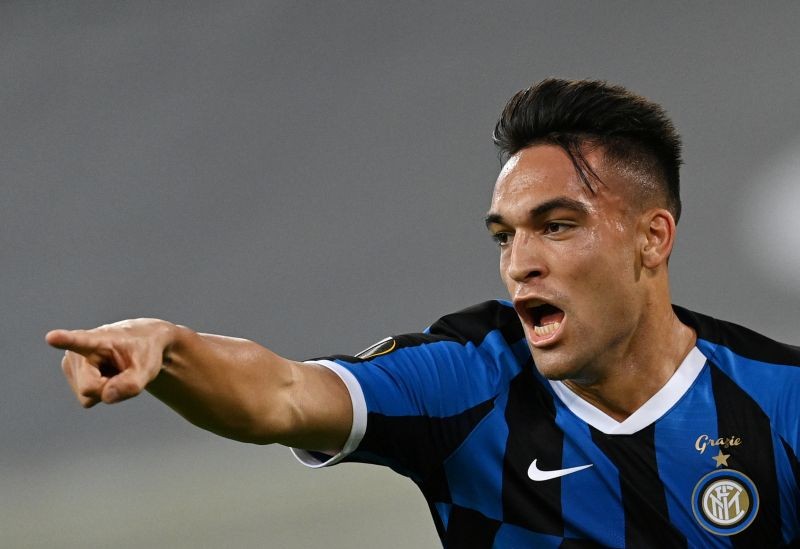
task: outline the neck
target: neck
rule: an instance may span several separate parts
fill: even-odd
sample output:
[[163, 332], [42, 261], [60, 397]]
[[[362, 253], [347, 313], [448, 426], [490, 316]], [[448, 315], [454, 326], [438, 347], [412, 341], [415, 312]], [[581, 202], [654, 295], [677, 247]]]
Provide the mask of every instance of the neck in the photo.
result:
[[693, 330], [680, 322], [668, 302], [657, 314], [647, 315], [647, 320], [641, 324], [634, 334], [606, 359], [610, 363], [600, 369], [605, 375], [591, 381], [571, 380], [563, 381], [571, 390], [617, 421], [623, 421], [637, 410], [665, 385], [694, 346], [696, 341], [696, 336]]

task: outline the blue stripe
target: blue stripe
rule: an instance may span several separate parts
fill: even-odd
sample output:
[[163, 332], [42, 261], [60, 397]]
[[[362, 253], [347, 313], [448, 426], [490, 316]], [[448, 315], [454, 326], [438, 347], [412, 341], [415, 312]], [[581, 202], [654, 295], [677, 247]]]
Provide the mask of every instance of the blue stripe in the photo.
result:
[[412, 347], [406, 347], [363, 363], [336, 362], [353, 373], [358, 380], [364, 393], [368, 411], [391, 416], [424, 415], [430, 417], [448, 417], [462, 412], [495, 396], [499, 387], [504, 387], [521, 370], [517, 353], [522, 352], [518, 345], [510, 347], [498, 329], [488, 334], [480, 346], [449, 341], [426, 343]]
[[[738, 355], [728, 348], [699, 338], [696, 346], [727, 375], [755, 400], [769, 417], [774, 428], [790, 445], [797, 455], [800, 448], [800, 432], [797, 428], [797, 402], [800, 402], [800, 367], [770, 364], [746, 358]], [[783, 395], [783, 401], [776, 400], [776, 395]], [[781, 387], [781, 391], [775, 391], [775, 387]]]
[[502, 500], [503, 462], [508, 434], [508, 426], [505, 420], [504, 411], [507, 401], [507, 392], [497, 398], [494, 408], [471, 433], [464, 443], [444, 463], [446, 475], [453, 503], [478, 511], [490, 518], [497, 520], [503, 520]]
[[540, 534], [511, 524], [503, 523], [496, 534], [493, 549], [529, 548], [556, 549], [560, 547], [563, 541], [562, 537]]
[[452, 509], [452, 504], [442, 502], [438, 502], [433, 504], [440, 518], [443, 525], [443, 528], [446, 532], [448, 525], [449, 521], [449, 517]]
[[[669, 520], [693, 543], [703, 547], [730, 547], [729, 538], [713, 535], [704, 530], [694, 517], [691, 504], [694, 488], [703, 476], [716, 469], [717, 463], [713, 458], [721, 448], [707, 443], [718, 438], [716, 408], [711, 385], [710, 368], [707, 363], [692, 386], [675, 406], [655, 423], [655, 447], [658, 470], [665, 488]], [[706, 445], [702, 452], [696, 448], [699, 437], [706, 435], [700, 442], [700, 449], [705, 440]]]
[[562, 477], [562, 514], [564, 518], [566, 537], [581, 539], [585, 538], [592, 539], [606, 547], [625, 547], [625, 521], [617, 468], [593, 442], [588, 426], [567, 409], [560, 399], [555, 398], [556, 408], [556, 423], [564, 432], [562, 467], [567, 468], [593, 463], [593, 467]]

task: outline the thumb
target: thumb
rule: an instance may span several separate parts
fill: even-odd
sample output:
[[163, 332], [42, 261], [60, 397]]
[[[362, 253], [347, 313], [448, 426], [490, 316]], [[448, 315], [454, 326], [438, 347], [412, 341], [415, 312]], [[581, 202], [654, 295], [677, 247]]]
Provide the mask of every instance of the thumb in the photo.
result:
[[101, 396], [102, 401], [107, 404], [111, 404], [137, 396], [145, 389], [149, 381], [146, 371], [137, 365], [126, 369], [122, 371], [108, 380], [103, 388]]

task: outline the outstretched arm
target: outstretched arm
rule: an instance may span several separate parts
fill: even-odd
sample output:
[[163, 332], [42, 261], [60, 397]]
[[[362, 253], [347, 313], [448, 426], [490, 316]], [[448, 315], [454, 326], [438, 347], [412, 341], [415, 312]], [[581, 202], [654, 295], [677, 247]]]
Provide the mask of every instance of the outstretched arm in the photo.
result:
[[66, 350], [61, 366], [80, 403], [87, 408], [101, 402], [111, 404], [137, 395], [146, 389], [195, 425], [229, 438], [261, 444], [278, 443], [313, 450], [334, 451], [342, 447], [348, 436], [352, 422], [351, 400], [343, 382], [333, 372], [321, 366], [290, 361], [251, 341], [215, 335], [197, 333], [187, 328], [156, 319], [138, 319], [124, 321], [88, 330], [53, 330], [45, 338], [50, 345]]

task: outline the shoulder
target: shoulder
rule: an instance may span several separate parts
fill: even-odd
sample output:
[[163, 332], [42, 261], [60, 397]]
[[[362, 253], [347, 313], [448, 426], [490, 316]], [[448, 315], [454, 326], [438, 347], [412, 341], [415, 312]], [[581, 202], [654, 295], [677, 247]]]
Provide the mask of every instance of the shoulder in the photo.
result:
[[530, 358], [522, 331], [513, 308], [509, 304], [498, 301], [488, 301], [442, 317], [423, 332], [395, 335], [382, 340], [354, 356], [337, 355], [316, 360], [325, 364], [333, 362], [353, 375], [363, 394], [367, 409], [371, 412], [392, 416], [414, 416], [447, 417], [457, 415], [475, 406], [495, 398]]
[[530, 359], [524, 337], [524, 332], [512, 305], [508, 301], [492, 300], [480, 303], [441, 317], [421, 332], [394, 335], [385, 338], [354, 355], [333, 355], [317, 358], [312, 361], [332, 360], [345, 364], [366, 366], [372, 364], [385, 368], [427, 368], [435, 364], [441, 367], [452, 367], [456, 364], [464, 362], [476, 365], [482, 362], [515, 364]]
[[[715, 372], [725, 377], [717, 376], [718, 384], [715, 391], [722, 390], [729, 395], [738, 394], [738, 402], [751, 399], [775, 422], [781, 434], [789, 440], [796, 441], [799, 434], [796, 419], [800, 406], [800, 348], [773, 340], [748, 328], [680, 308], [674, 308], [681, 321], [695, 329], [697, 333], [697, 347], [707, 358], [712, 369], [712, 380]], [[729, 385], [726, 380], [734, 382]]]
[[[769, 425], [796, 454], [800, 445], [800, 425], [797, 421], [800, 403], [800, 347], [781, 343], [742, 326], [676, 307], [675, 311], [681, 321], [695, 329], [697, 333], [697, 346], [708, 359], [711, 370], [712, 390], [716, 401], [725, 403], [724, 408], [729, 418], [747, 411], [748, 421], [756, 421], [760, 413], [751, 413], [758, 409], [767, 416], [768, 422], [760, 425]], [[758, 408], [751, 407], [754, 402]]]
[[442, 317], [432, 324], [425, 332], [431, 336], [449, 339], [464, 343], [471, 343], [479, 347], [490, 334], [498, 334], [509, 344], [513, 344], [524, 338], [524, 332], [514, 309], [508, 301], [500, 300], [493, 300], [480, 303]]
[[524, 339], [524, 332], [511, 303], [503, 300], [489, 300], [440, 317], [421, 332], [392, 335], [381, 340], [353, 355], [333, 355], [320, 358], [342, 360], [346, 362], [369, 362], [376, 358], [396, 355], [398, 351], [412, 352], [415, 348], [428, 347], [434, 344], [456, 344], [460, 347], [470, 345], [480, 347], [490, 335], [495, 335], [509, 347]]
[[718, 319], [679, 307], [674, 305], [675, 313], [682, 322], [695, 330], [698, 338], [698, 345], [702, 350], [712, 352], [710, 358], [720, 359], [726, 354], [751, 362], [767, 364], [791, 366], [800, 366], [800, 347], [776, 341], [753, 330], [728, 321]]

